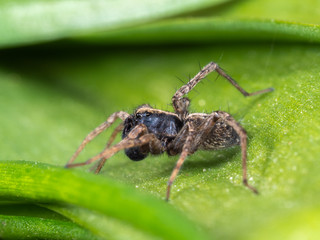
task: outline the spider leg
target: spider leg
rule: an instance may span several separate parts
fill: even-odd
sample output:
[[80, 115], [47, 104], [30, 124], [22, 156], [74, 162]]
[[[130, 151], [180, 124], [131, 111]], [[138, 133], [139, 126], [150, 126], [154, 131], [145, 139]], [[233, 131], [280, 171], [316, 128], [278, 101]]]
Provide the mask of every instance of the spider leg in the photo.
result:
[[269, 88], [262, 90], [250, 93], [249, 93], [239, 86], [238, 83], [222, 70], [216, 63], [212, 62], [208, 64], [186, 84], [184, 85], [178, 90], [176, 92], [172, 98], [173, 108], [174, 106], [175, 111], [181, 118], [185, 117], [187, 113], [187, 109], [189, 104], [189, 100], [186, 98], [182, 98], [185, 94], [189, 93], [197, 84], [209, 74], [214, 71], [215, 71], [220, 75], [226, 79], [238, 90], [245, 96], [251, 96], [259, 94], [268, 92], [273, 91], [273, 88]]
[[99, 154], [91, 158], [85, 162], [80, 163], [76, 163], [67, 165], [68, 169], [69, 168], [86, 165], [90, 164], [100, 159], [107, 159], [114, 155], [115, 153], [119, 151], [127, 148], [138, 147], [148, 144], [151, 142], [155, 141], [155, 142], [159, 141], [154, 134], [147, 133], [147, 129], [145, 125], [141, 124], [139, 125], [138, 125], [133, 129], [131, 131], [126, 138], [125, 138], [118, 143], [109, 148], [105, 149]]
[[167, 192], [166, 199], [168, 201], [170, 196], [171, 186], [187, 156], [195, 152], [201, 144], [206, 137], [210, 132], [215, 123], [219, 118], [213, 113], [208, 119], [199, 126], [196, 126], [190, 122], [183, 128], [169, 147], [171, 150], [171, 154], [175, 154], [180, 151], [181, 147], [181, 141], [184, 142], [182, 148], [180, 156], [168, 182]]
[[183, 164], [187, 156], [193, 153], [192, 149], [194, 138], [196, 134], [195, 132], [191, 131], [190, 131], [187, 136], [183, 146], [182, 151], [178, 160], [175, 167], [172, 172], [167, 185], [166, 199], [168, 202], [170, 195], [171, 187]]
[[[114, 130], [111, 136], [110, 137], [108, 142], [104, 150], [110, 147], [118, 134], [118, 133], [122, 131], [124, 126], [123, 127], [123, 123], [120, 123]], [[93, 167], [93, 169], [96, 168], [95, 173], [98, 174], [101, 170], [105, 164], [106, 160], [107, 160], [106, 158], [103, 158], [99, 161], [98, 165]]]
[[[168, 154], [171, 155], [175, 155], [182, 151], [183, 145], [180, 144], [185, 142], [188, 135], [189, 129], [190, 128], [189, 124], [193, 126], [192, 127], [197, 133], [194, 138], [193, 142], [196, 148], [197, 147], [198, 147], [209, 134], [210, 134], [211, 130], [215, 124], [219, 119], [216, 115], [217, 114], [211, 114], [202, 124], [198, 126], [197, 127], [195, 123], [193, 123], [192, 118], [189, 118], [189, 123], [184, 125], [183, 127], [175, 138], [170, 144], [168, 147]], [[197, 149], [193, 150], [194, 151]]]
[[247, 175], [247, 134], [246, 132], [234, 118], [229, 114], [225, 112], [220, 111], [216, 111], [217, 115], [227, 124], [233, 128], [239, 136], [240, 138], [240, 143], [242, 155], [242, 160], [243, 180], [243, 184], [247, 187], [253, 192], [257, 194], [258, 194], [258, 191], [252, 186], [248, 184]]
[[123, 130], [124, 126], [123, 122], [121, 122], [114, 130], [111, 135], [108, 142], [107, 141], [106, 148], [109, 148], [111, 146], [115, 139], [118, 134]]
[[111, 115], [108, 119], [96, 128], [86, 136], [86, 137], [80, 145], [69, 161], [66, 165], [66, 167], [67, 167], [72, 164], [77, 157], [87, 144], [92, 140], [98, 135], [108, 128], [109, 126], [119, 118], [123, 121], [128, 117], [131, 115], [125, 112], [121, 111], [120, 112], [116, 112]]
[[211, 114], [202, 124], [196, 127], [194, 125], [193, 127], [197, 132], [193, 141], [195, 142], [193, 143], [197, 143], [196, 146], [197, 146], [201, 145], [204, 140], [208, 138], [207, 137], [211, 132], [211, 131], [215, 124], [219, 119], [216, 114]]
[[185, 124], [182, 129], [181, 129], [176, 137], [170, 143], [167, 148], [167, 151], [168, 155], [172, 156], [176, 155], [182, 151], [183, 145], [185, 142], [188, 135], [189, 125], [187, 124]]

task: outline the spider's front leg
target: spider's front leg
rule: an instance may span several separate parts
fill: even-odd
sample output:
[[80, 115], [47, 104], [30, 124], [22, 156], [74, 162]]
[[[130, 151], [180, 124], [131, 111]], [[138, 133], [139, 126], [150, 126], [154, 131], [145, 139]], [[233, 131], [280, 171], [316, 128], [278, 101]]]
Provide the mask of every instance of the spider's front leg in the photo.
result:
[[[117, 135], [122, 131], [124, 127], [123, 122], [117, 126], [114, 130], [109, 139], [104, 150], [110, 147], [114, 141]], [[101, 170], [105, 164], [106, 160], [107, 160], [106, 158], [102, 158], [96, 166], [94, 166], [91, 170], [95, 169], [95, 174], [98, 174]]]
[[161, 145], [161, 144], [160, 140], [156, 138], [156, 136], [152, 133], [148, 133], [147, 127], [143, 124], [139, 124], [131, 130], [127, 137], [122, 140], [118, 143], [109, 148], [105, 149], [99, 154], [91, 158], [85, 162], [69, 164], [68, 166], [69, 168], [74, 167], [86, 165], [90, 164], [97, 161], [98, 160], [103, 159], [107, 159], [111, 157], [116, 153], [121, 150], [136, 147], [140, 147], [148, 144], [155, 145]]
[[67, 168], [72, 165], [72, 164], [80, 153], [88, 143], [105, 130], [119, 118], [120, 119], [123, 121], [128, 117], [131, 115], [127, 113], [122, 111], [121, 111], [113, 113], [105, 122], [104, 122], [87, 135], [76, 151], [68, 162], [65, 167]]

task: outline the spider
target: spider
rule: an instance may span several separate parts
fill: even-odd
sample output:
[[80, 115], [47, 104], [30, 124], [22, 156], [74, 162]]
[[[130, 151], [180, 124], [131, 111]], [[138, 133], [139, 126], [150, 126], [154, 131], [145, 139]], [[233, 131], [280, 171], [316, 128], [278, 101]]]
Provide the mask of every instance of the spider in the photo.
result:
[[[66, 165], [66, 168], [76, 167], [93, 163], [100, 160], [95, 172], [98, 174], [108, 158], [109, 158], [119, 151], [124, 149], [126, 155], [133, 161], [140, 161], [147, 157], [149, 153], [153, 155], [157, 155], [166, 152], [169, 156], [180, 155], [175, 167], [172, 172], [167, 185], [166, 200], [169, 200], [171, 187], [187, 156], [192, 154], [199, 150], [215, 150], [227, 148], [236, 145], [240, 145], [242, 154], [242, 164], [243, 184], [253, 192], [258, 193], [256, 189], [248, 183], [246, 161], [247, 163], [247, 135], [244, 129], [229, 113], [221, 111], [214, 111], [208, 114], [204, 113], [189, 113], [188, 108], [190, 103], [189, 99], [183, 96], [190, 92], [199, 82], [212, 72], [215, 71], [227, 80], [245, 96], [251, 96], [272, 91], [273, 87], [250, 93], [247, 92], [242, 88], [214, 62], [210, 62], [186, 84], [176, 91], [172, 99], [174, 113], [153, 108], [147, 104], [140, 106], [131, 114], [121, 111], [114, 113], [104, 122], [88, 134], [69, 161]], [[104, 150], [100, 153], [85, 162], [77, 163], [73, 163], [79, 154], [90, 141], [112, 125], [118, 119], [123, 120], [114, 130]], [[112, 145], [115, 138], [122, 130], [122, 139], [119, 143]]]

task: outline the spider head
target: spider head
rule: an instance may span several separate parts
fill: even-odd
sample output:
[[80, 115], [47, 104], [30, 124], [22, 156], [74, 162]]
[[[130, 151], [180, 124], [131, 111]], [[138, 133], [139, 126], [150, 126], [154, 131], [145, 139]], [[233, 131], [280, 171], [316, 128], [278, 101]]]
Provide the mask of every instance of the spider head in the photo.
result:
[[[145, 125], [147, 129], [147, 133], [151, 133], [155, 135], [159, 140], [161, 142], [161, 146], [165, 149], [168, 143], [175, 138], [178, 133], [182, 128], [183, 124], [179, 117], [174, 113], [164, 111], [157, 109], [155, 109], [148, 105], [142, 105], [136, 109], [134, 113], [127, 118], [124, 123], [124, 127], [122, 135], [122, 139], [123, 138], [127, 137], [134, 127], [141, 124]], [[141, 147], [137, 147], [126, 149], [125, 152], [130, 159], [138, 161], [144, 159], [150, 151], [149, 147], [143, 146]]]
[[175, 113], [173, 113], [157, 109], [155, 109], [148, 105], [142, 105], [136, 109], [135, 113], [132, 115], [135, 123], [135, 125], [140, 124], [144, 124], [147, 128], [149, 133], [153, 133], [160, 139], [167, 137], [175, 137], [182, 127], [182, 122]]

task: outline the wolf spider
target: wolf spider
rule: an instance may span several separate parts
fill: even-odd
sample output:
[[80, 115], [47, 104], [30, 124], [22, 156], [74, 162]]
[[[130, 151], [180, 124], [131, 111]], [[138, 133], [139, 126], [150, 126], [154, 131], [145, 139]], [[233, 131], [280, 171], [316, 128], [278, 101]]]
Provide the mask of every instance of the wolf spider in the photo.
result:
[[[258, 193], [254, 187], [248, 184], [247, 177], [247, 136], [246, 132], [234, 118], [226, 112], [220, 111], [215, 111], [209, 114], [201, 113], [193, 113], [189, 114], [188, 109], [190, 100], [183, 96], [188, 93], [204, 78], [210, 73], [214, 71], [226, 79], [245, 96], [250, 96], [272, 91], [272, 88], [265, 89], [251, 93], [247, 92], [242, 88], [214, 62], [210, 62], [193, 78], [176, 92], [172, 98], [172, 102], [174, 109], [174, 113], [153, 108], [147, 104], [138, 107], [133, 114], [131, 114], [121, 111], [113, 113], [105, 122], [88, 134], [69, 161], [66, 165], [67, 168], [75, 167], [90, 164], [99, 160], [100, 161], [94, 173], [99, 173], [108, 158], [112, 156], [117, 152], [124, 149], [126, 154], [131, 160], [138, 161], [143, 160], [148, 154], [157, 155], [166, 152], [170, 156], [181, 154], [168, 181], [166, 196], [166, 200], [169, 199], [171, 187], [179, 171], [187, 156], [192, 154], [198, 150], [214, 150], [226, 148], [236, 145], [241, 145], [242, 159], [243, 184], [253, 192]], [[123, 122], [115, 128], [104, 150], [100, 153], [85, 162], [77, 163], [73, 163], [79, 154], [88, 143], [99, 134], [111, 126], [119, 117]], [[122, 131], [122, 140], [115, 145], [111, 146], [117, 134]]]

